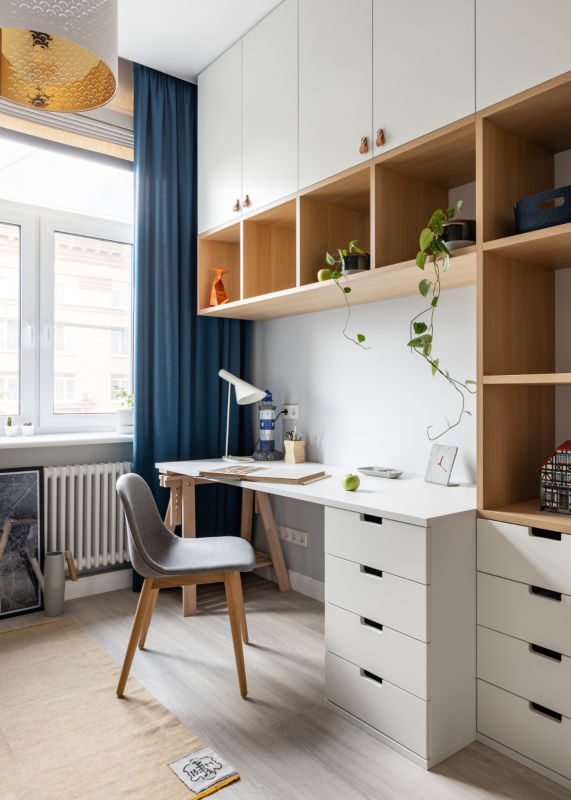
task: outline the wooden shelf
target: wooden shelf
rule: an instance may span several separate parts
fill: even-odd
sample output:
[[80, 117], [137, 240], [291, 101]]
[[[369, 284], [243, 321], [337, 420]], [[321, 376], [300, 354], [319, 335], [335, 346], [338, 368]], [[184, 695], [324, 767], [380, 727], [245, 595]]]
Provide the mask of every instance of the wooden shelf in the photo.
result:
[[483, 381], [484, 385], [571, 385], [571, 373], [543, 373], [545, 374], [493, 375], [487, 375], [483, 376]]
[[537, 264], [545, 268], [558, 269], [571, 267], [571, 222], [560, 225], [494, 240], [484, 243], [484, 252], [497, 254], [497, 255], [527, 263]]
[[[254, 320], [264, 320], [336, 308], [342, 308], [344, 304], [340, 291], [332, 280], [311, 284], [226, 304], [222, 306], [201, 309], [198, 313], [206, 316], [225, 317]], [[343, 284], [351, 287], [352, 291], [348, 298], [352, 306], [380, 300], [385, 300], [418, 293], [418, 284], [422, 275], [413, 259], [398, 264], [371, 270], [361, 274], [353, 274], [342, 280]], [[449, 270], [442, 274], [442, 288], [447, 289], [476, 284], [476, 247], [469, 247], [456, 251]]]
[[561, 515], [548, 512], [540, 511], [540, 499], [533, 499], [493, 509], [478, 510], [478, 516], [482, 518], [546, 529], [571, 535], [571, 516]]

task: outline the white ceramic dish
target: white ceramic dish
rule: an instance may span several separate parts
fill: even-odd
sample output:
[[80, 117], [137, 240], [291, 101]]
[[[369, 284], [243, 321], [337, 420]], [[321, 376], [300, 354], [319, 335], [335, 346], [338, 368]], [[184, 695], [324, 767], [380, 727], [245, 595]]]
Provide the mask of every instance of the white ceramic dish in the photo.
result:
[[357, 469], [364, 474], [382, 478], [395, 479], [400, 477], [403, 473], [401, 471], [390, 468], [375, 466], [370, 466], [366, 467], [361, 467]]

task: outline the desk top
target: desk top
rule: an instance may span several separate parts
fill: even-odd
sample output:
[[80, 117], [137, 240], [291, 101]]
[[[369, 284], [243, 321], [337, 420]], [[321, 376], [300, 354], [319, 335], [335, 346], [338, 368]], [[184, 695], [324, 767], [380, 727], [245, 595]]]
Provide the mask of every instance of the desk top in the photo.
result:
[[[384, 479], [363, 475], [354, 468], [310, 463], [304, 463], [305, 467], [324, 470], [328, 478], [306, 485], [285, 484], [244, 481], [222, 478], [213, 480], [274, 495], [388, 518], [419, 525], [426, 526], [433, 519], [476, 509], [476, 491], [473, 485], [449, 487], [426, 483], [421, 477], [405, 474], [399, 479]], [[155, 465], [160, 472], [168, 472], [197, 477], [200, 471], [211, 470], [229, 465], [220, 459], [161, 462]], [[351, 471], [360, 476], [360, 489], [354, 492], [345, 491], [340, 484], [340, 476]], [[290, 467], [295, 470], [300, 465], [289, 465], [279, 461], [280, 469]]]

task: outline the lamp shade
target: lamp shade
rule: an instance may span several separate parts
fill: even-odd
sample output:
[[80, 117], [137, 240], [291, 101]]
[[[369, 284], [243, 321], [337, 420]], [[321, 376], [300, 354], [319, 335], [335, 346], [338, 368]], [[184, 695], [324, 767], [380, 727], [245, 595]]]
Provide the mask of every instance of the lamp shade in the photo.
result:
[[236, 394], [236, 400], [239, 405], [243, 405], [250, 404], [262, 399], [266, 394], [266, 390], [261, 390], [237, 377], [223, 369], [219, 370], [219, 376], [234, 386]]
[[84, 111], [104, 105], [114, 96], [117, 87], [118, 67], [117, 42], [117, 0], [3, 0], [0, 4], [0, 97], [25, 106], [51, 111]]

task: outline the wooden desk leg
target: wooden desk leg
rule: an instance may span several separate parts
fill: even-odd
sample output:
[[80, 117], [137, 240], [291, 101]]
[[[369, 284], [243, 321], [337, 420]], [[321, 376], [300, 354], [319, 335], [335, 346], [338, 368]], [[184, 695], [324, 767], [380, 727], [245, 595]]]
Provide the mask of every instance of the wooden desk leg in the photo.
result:
[[[183, 538], [195, 538], [196, 533], [195, 492], [195, 481], [191, 478], [183, 478], [182, 485], [182, 534]], [[182, 609], [184, 617], [192, 615], [196, 612], [197, 603], [196, 598], [196, 585], [187, 585], [182, 587]]]
[[251, 542], [252, 532], [254, 491], [253, 490], [242, 488], [242, 495], [241, 518], [241, 538], [243, 538], [249, 542]]
[[286, 591], [292, 590], [280, 543], [268, 495], [263, 492], [256, 491], [256, 497], [268, 543], [279, 590]]

